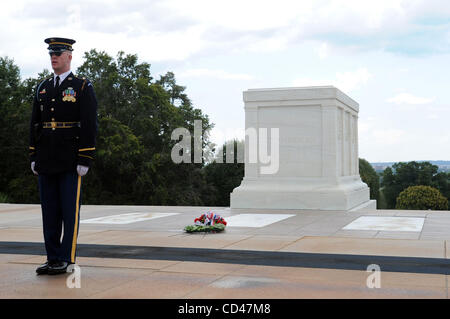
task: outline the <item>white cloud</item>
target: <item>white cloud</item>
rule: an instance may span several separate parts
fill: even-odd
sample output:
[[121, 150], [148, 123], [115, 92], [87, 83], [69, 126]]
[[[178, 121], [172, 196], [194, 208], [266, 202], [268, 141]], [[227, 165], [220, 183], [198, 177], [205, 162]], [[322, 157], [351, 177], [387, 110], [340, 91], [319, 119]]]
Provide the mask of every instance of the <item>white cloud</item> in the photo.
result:
[[326, 86], [335, 85], [335, 81], [334, 80], [330, 80], [322, 79], [324, 80], [319, 79], [307, 78], [297, 78], [292, 82], [292, 86], [296, 87], [311, 86]]
[[[125, 3], [119, 0], [101, 1], [81, 0], [74, 4], [62, 2], [16, 0], [2, 4], [0, 15], [4, 27], [0, 31], [0, 51], [2, 55], [13, 55], [22, 64], [29, 64], [30, 56], [21, 52], [28, 51], [35, 53], [47, 36], [68, 36], [77, 40], [76, 50], [95, 47], [114, 55], [120, 49], [133, 53], [138, 53], [140, 57], [152, 61], [185, 61], [195, 55], [241, 52], [271, 52], [289, 49], [312, 39], [322, 44], [316, 53], [322, 59], [330, 56], [329, 50], [330, 46], [338, 48], [373, 47], [382, 48], [387, 43], [397, 43], [396, 39], [417, 31], [431, 32], [429, 29], [418, 29], [415, 20], [425, 12], [429, 17], [446, 15], [450, 12], [445, 1], [423, 1], [381, 0], [377, 1], [339, 0], [306, 1], [290, 0], [231, 0], [227, 1], [195, 0], [188, 1], [180, 0], [129, 0]], [[346, 91], [355, 88], [353, 75], [340, 74]], [[449, 36], [447, 29], [443, 28], [445, 36], [421, 45], [428, 48], [433, 43], [442, 48], [443, 39]], [[411, 41], [418, 40], [412, 37]]]
[[164, 6], [170, 11], [176, 11], [182, 16], [187, 16], [193, 19], [199, 23], [235, 30], [248, 31], [256, 31], [287, 27], [301, 15], [312, 10], [314, 4], [307, 1], [280, 0], [276, 3], [271, 0], [248, 0], [244, 1], [238, 0], [219, 1], [203, 0], [192, 0], [188, 1], [180, 0], [164, 1]]
[[251, 40], [247, 42], [243, 41], [241, 45], [237, 46], [232, 50], [235, 52], [240, 51], [263, 52], [279, 51], [288, 48], [291, 40], [292, 35], [286, 34], [275, 35], [270, 37], [256, 38]]
[[210, 69], [199, 68], [195, 69], [189, 69], [183, 72], [179, 73], [179, 77], [210, 77], [225, 80], [251, 80], [255, 78], [250, 75], [242, 73], [230, 73], [226, 71], [219, 69], [214, 69], [216, 70]]
[[372, 134], [373, 143], [381, 145], [390, 145], [399, 144], [405, 142], [406, 132], [406, 131], [398, 129], [379, 129], [373, 130], [371, 136]]
[[446, 132], [437, 137], [436, 143], [440, 148], [443, 145], [448, 145], [450, 142], [450, 133]]
[[334, 78], [324, 79], [302, 78], [298, 78], [293, 81], [293, 86], [323, 86], [332, 85], [336, 87], [346, 93], [353, 91], [361, 87], [368, 82], [372, 75], [367, 68], [360, 68], [354, 71], [342, 72], [337, 72]]
[[329, 48], [327, 43], [322, 43], [318, 49], [317, 48], [317, 53], [320, 59], [325, 59], [329, 54]]
[[73, 28], [80, 29], [82, 25], [81, 12], [81, 6], [76, 4], [71, 4], [67, 9], [68, 18], [67, 16], [68, 24], [72, 26]]
[[364, 119], [362, 118], [361, 117], [358, 121], [358, 132], [359, 136], [365, 136], [369, 133], [372, 128], [377, 126], [377, 123], [378, 119], [373, 117], [369, 117]]
[[434, 101], [434, 98], [426, 98], [415, 96], [411, 94], [407, 93], [400, 93], [395, 96], [388, 99], [386, 101], [390, 103], [400, 104], [417, 105], [422, 104], [426, 104], [430, 103]]
[[337, 85], [342, 88], [342, 90], [347, 92], [352, 91], [359, 88], [363, 85], [367, 83], [367, 82], [373, 75], [365, 68], [360, 68], [355, 71], [351, 72], [336, 73], [336, 77]]

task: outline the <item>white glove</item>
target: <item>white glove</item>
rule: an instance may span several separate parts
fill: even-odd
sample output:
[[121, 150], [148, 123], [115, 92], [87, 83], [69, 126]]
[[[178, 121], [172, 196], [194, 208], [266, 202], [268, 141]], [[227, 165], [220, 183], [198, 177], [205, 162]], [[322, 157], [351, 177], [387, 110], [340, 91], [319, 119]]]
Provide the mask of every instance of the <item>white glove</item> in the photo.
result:
[[31, 168], [32, 172], [36, 175], [37, 175], [39, 174], [35, 171], [34, 167], [35, 169], [35, 162], [33, 162], [35, 161], [31, 162]]
[[86, 175], [87, 171], [88, 173], [89, 167], [81, 165], [77, 165], [77, 171], [78, 175], [82, 176]]

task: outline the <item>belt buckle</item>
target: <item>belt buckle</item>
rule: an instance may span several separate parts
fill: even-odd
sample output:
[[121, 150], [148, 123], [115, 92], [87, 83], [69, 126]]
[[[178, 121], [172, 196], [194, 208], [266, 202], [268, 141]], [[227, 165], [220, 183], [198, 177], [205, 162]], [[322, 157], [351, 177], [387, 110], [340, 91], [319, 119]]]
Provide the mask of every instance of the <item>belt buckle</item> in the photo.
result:
[[56, 128], [57, 127], [57, 123], [55, 122], [51, 122], [51, 128]]

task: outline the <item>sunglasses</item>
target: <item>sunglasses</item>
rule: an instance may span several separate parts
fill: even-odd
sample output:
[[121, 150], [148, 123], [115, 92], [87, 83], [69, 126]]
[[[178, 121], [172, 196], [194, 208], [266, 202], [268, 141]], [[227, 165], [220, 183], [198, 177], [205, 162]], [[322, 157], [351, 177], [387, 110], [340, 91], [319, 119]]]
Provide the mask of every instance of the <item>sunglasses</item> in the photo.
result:
[[63, 51], [59, 51], [49, 52], [49, 54], [52, 58], [53, 55], [59, 56], [57, 57], [61, 56], [62, 53], [66, 51], [65, 50]]

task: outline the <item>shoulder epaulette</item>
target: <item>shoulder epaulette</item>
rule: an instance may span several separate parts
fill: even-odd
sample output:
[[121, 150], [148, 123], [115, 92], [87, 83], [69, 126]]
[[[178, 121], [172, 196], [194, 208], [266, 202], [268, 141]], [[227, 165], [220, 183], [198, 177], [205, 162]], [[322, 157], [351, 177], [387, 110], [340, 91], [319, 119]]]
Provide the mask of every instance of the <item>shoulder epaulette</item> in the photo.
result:
[[83, 91], [86, 84], [88, 84], [89, 86], [90, 82], [86, 77], [79, 77], [74, 74], [72, 75], [79, 80], [82, 80], [83, 82], [81, 89], [81, 91]]

